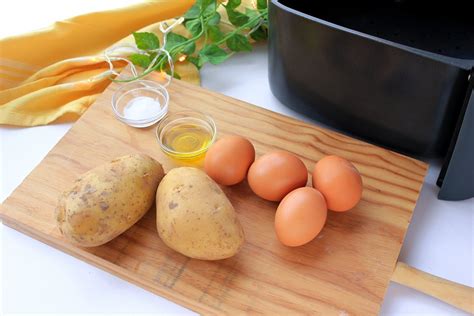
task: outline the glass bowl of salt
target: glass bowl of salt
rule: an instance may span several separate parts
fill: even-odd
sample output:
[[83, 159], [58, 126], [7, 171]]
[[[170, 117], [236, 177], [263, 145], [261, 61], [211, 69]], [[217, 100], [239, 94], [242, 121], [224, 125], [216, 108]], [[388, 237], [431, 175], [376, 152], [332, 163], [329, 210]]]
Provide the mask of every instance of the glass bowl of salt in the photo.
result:
[[156, 82], [147, 80], [137, 80], [123, 85], [115, 92], [112, 98], [112, 107], [116, 118], [130, 126], [138, 128], [142, 128], [150, 126], [156, 123], [165, 116], [168, 110], [169, 94], [165, 87]]

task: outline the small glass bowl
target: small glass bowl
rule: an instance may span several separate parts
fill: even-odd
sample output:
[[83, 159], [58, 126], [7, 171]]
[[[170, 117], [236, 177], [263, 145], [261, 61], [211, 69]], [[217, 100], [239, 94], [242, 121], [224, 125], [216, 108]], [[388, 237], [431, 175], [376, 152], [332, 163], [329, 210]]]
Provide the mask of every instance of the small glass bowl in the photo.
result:
[[[172, 114], [169, 114], [163, 119], [159, 123], [156, 130], [156, 134], [158, 142], [162, 150], [169, 156], [175, 159], [191, 162], [200, 160], [204, 156], [208, 149], [214, 142], [216, 138], [217, 132], [216, 124], [210, 116], [200, 112], [194, 111], [183, 111]], [[183, 144], [182, 148], [172, 147], [169, 143], [176, 142]]]
[[169, 95], [165, 87], [153, 81], [145, 80], [137, 80], [123, 85], [113, 94], [112, 101], [112, 108], [117, 119], [130, 126], [140, 128], [148, 127], [154, 124], [164, 117], [168, 111]]

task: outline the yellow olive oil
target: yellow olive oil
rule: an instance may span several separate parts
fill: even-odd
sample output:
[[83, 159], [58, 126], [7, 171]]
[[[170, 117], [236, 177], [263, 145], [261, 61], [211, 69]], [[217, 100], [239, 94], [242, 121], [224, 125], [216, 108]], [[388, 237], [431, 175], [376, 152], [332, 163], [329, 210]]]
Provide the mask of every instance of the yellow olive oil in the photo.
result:
[[167, 126], [166, 130], [163, 132], [161, 142], [169, 149], [168, 154], [172, 157], [181, 160], [200, 160], [205, 154], [207, 148], [213, 139], [213, 132], [208, 125], [208, 124], [199, 120], [195, 120], [194, 122], [183, 122], [181, 123], [177, 122], [171, 126]]

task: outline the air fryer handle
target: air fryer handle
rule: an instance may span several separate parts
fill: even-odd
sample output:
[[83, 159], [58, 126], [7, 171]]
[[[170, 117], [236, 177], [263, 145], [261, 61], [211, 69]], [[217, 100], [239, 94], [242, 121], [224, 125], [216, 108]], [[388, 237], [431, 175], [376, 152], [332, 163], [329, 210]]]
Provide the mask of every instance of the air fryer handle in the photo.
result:
[[461, 112], [452, 141], [444, 162], [442, 169], [438, 178], [437, 184], [440, 188], [438, 198], [442, 200], [461, 200], [474, 197], [474, 67], [469, 76], [469, 85]]

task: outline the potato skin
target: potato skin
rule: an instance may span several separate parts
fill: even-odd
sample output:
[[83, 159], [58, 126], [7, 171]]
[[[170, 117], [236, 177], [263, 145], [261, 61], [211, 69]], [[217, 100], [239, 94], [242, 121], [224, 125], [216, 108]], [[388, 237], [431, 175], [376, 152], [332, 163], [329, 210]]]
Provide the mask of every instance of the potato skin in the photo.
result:
[[164, 174], [161, 164], [145, 154], [133, 154], [118, 158], [97, 167], [85, 173], [76, 180], [72, 188], [61, 194], [56, 211], [57, 226], [62, 233], [71, 243], [84, 247], [98, 246], [106, 243], [124, 232], [139, 220], [149, 209], [152, 205], [157, 187]]
[[205, 260], [217, 260], [227, 258], [236, 254], [244, 242], [244, 233], [241, 225], [237, 218], [234, 208], [221, 189], [209, 176], [199, 169], [188, 167], [174, 168], [164, 177], [158, 188], [156, 201], [157, 221], [157, 227], [159, 235], [166, 245], [186, 256], [193, 258]]

